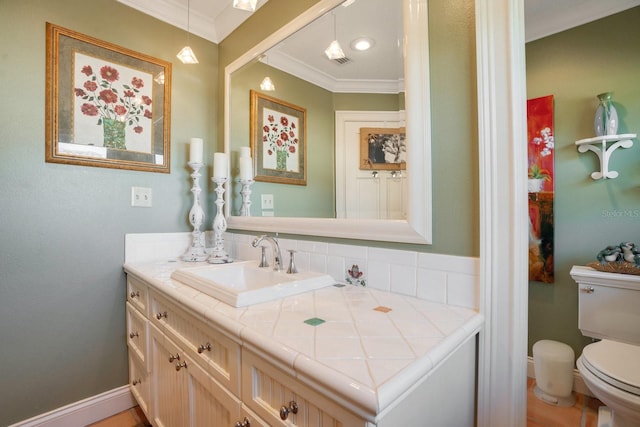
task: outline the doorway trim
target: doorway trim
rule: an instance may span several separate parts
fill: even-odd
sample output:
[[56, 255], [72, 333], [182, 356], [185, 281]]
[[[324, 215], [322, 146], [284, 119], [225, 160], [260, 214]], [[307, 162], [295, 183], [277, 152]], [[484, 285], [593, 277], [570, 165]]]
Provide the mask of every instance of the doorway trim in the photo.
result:
[[478, 107], [480, 203], [480, 272], [481, 288], [480, 309], [485, 318], [485, 325], [479, 336], [478, 382], [478, 427], [514, 427], [526, 425], [526, 404], [528, 312], [526, 174], [526, 129], [526, 85], [524, 23], [524, 0], [475, 0]]

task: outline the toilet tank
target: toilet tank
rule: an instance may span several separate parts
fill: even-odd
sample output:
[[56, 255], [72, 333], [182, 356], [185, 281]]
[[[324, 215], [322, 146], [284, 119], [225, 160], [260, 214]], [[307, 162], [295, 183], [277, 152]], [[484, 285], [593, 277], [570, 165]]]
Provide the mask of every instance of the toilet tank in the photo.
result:
[[636, 275], [602, 272], [583, 266], [573, 266], [570, 272], [571, 276], [578, 285], [579, 304], [578, 325], [583, 335], [600, 339], [607, 339], [640, 345], [640, 276]]

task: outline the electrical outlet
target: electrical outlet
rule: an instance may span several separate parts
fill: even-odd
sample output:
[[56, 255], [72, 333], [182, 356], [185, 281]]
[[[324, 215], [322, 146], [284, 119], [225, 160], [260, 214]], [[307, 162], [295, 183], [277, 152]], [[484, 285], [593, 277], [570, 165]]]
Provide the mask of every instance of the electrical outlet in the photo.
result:
[[131, 187], [131, 206], [136, 207], [152, 207], [152, 189], [143, 187]]
[[274, 208], [274, 198], [273, 194], [262, 194], [261, 197], [261, 205], [262, 209], [273, 210]]

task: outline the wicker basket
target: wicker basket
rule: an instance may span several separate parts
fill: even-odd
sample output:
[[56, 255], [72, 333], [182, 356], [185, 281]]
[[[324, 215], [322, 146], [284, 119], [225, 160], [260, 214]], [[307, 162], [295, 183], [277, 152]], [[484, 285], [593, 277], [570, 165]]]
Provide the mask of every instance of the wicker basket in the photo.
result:
[[622, 262], [609, 262], [603, 265], [598, 262], [594, 261], [586, 265], [596, 270], [605, 272], [627, 274], [640, 275], [640, 267], [637, 267], [632, 263], [626, 261]]

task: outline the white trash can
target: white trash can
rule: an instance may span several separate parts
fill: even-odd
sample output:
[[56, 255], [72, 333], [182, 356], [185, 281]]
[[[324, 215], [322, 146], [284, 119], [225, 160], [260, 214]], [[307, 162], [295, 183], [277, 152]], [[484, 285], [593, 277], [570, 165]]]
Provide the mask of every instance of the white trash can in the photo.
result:
[[533, 346], [533, 354], [536, 385], [534, 389], [534, 393], [536, 397], [549, 404], [557, 406], [573, 406], [576, 400], [573, 391], [573, 374], [575, 363], [575, 359], [573, 349], [566, 344], [550, 340], [543, 340], [536, 342]]

